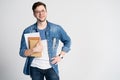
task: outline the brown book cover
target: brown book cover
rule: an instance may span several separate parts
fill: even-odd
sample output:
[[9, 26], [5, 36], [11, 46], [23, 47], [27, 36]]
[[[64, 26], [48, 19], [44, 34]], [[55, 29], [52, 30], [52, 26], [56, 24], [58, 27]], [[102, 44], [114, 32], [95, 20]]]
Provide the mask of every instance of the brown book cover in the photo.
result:
[[[28, 37], [29, 48], [31, 49], [34, 48], [39, 41], [40, 39], [40, 37]], [[42, 52], [34, 52], [34, 53], [30, 55], [33, 57], [41, 57], [42, 56]]]

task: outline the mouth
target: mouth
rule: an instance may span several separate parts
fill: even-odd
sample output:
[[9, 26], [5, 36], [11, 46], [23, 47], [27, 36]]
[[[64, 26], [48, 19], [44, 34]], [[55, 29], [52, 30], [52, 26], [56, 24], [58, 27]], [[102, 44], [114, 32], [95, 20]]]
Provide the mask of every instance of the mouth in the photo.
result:
[[38, 19], [40, 22], [43, 22], [47, 19], [45, 17], [41, 17]]
[[42, 15], [39, 15], [39, 18], [44, 18], [46, 16]]

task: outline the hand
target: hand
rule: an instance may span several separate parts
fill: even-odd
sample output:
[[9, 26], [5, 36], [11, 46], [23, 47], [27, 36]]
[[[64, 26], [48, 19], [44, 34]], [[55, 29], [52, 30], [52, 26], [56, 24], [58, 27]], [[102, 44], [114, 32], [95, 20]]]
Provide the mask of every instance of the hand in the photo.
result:
[[61, 61], [61, 60], [60, 56], [57, 56], [52, 58], [53, 61], [50, 63], [55, 64], [56, 64]]
[[43, 48], [43, 46], [41, 42], [39, 41], [36, 45], [32, 50], [34, 51], [32, 52], [42, 52]]
[[32, 50], [31, 49], [27, 49], [27, 51], [26, 49], [24, 55], [26, 56], [30, 56], [32, 54]]

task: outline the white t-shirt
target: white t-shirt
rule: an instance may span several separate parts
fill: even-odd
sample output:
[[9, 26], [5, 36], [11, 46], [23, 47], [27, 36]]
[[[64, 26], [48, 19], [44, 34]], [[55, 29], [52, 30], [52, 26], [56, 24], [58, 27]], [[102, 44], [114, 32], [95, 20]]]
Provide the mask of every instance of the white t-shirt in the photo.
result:
[[42, 57], [38, 58], [34, 58], [31, 64], [32, 67], [36, 67], [42, 69], [47, 69], [51, 68], [50, 61], [49, 63], [49, 58], [47, 46], [47, 40], [41, 40], [43, 45], [43, 48]]
[[[36, 67], [42, 69], [47, 69], [51, 68], [51, 66], [49, 60], [48, 50], [47, 45], [47, 41], [45, 33], [46, 32], [46, 28], [41, 30], [39, 28], [38, 31], [40, 34], [41, 41], [43, 46], [42, 57], [38, 58], [34, 58], [31, 64], [32, 67]], [[47, 27], [47, 26], [46, 25], [46, 27]]]

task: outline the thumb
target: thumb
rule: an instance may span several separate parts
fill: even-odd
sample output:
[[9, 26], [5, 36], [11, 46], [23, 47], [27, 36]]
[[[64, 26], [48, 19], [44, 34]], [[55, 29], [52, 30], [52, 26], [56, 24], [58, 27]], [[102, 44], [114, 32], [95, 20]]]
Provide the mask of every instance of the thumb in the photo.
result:
[[40, 41], [38, 41], [36, 45], [37, 46], [39, 46], [40, 45]]

